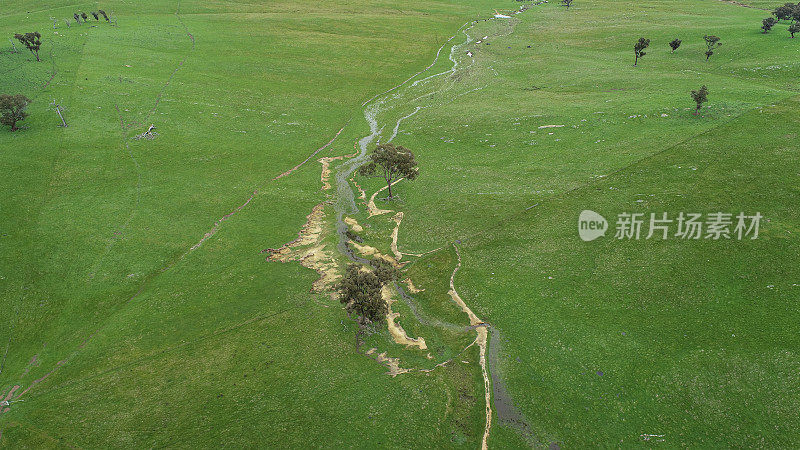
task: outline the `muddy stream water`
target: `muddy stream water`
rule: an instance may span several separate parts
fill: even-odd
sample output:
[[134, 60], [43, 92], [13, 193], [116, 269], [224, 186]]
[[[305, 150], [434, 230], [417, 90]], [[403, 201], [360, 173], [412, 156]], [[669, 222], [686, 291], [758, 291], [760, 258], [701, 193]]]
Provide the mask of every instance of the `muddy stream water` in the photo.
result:
[[[371, 132], [358, 141], [358, 154], [333, 167], [336, 191], [334, 202], [338, 240], [337, 245], [338, 251], [352, 261], [363, 264], [369, 264], [369, 260], [357, 255], [350, 246], [347, 234], [349, 227], [344, 218], [359, 212], [356, 195], [350, 180], [357, 169], [369, 161], [368, 152], [381, 142], [389, 143], [397, 136], [402, 122], [427, 108], [435, 107], [443, 101], [448, 102], [456, 101], [460, 96], [482, 88], [466, 89], [459, 84], [456, 75], [461, 70], [472, 66], [476, 61], [466, 48], [476, 42], [469, 32], [483, 20], [466, 22], [439, 48], [433, 61], [424, 69], [387, 91], [377, 95], [362, 104], [365, 119]], [[499, 424], [513, 426], [530, 444], [537, 444], [524, 417], [515, 406], [506, 388], [498, 368], [501, 338], [499, 330], [477, 318], [459, 297], [451, 278], [451, 295], [470, 317], [470, 326], [448, 323], [421, 313], [412, 295], [395, 282], [395, 288], [420, 323], [453, 331], [476, 331], [477, 337], [475, 343], [480, 347], [481, 361], [486, 387], [486, 428], [482, 444], [485, 449], [491, 423], [493, 405]], [[480, 38], [478, 42], [512, 33], [517, 19], [503, 17], [487, 19], [507, 22], [502, 28], [506, 32]], [[448, 69], [437, 71], [431, 69], [436, 66], [442, 51], [450, 45], [449, 59], [452, 64]], [[491, 68], [485, 73], [489, 74], [495, 70]], [[392, 133], [383, 133], [390, 128]], [[526, 11], [526, 7], [517, 12]]]

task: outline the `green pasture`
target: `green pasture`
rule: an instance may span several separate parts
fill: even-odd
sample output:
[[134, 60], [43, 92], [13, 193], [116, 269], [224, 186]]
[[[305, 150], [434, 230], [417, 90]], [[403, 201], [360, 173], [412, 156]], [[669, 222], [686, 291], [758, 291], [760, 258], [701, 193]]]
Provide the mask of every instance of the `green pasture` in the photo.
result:
[[[554, 2], [534, 6], [510, 19], [482, 20], [527, 4], [509, 0], [257, 2], [187, 0], [77, 3], [22, 0], [0, 7], [0, 93], [23, 94], [33, 99], [23, 130], [0, 134], [0, 304], [5, 318], [0, 337], [0, 393], [27, 391], [0, 416], [0, 445], [11, 447], [477, 447], [484, 432], [483, 379], [467, 322], [448, 294], [458, 246], [463, 261], [454, 283], [467, 305], [494, 328], [498, 361], [494, 366], [525, 425], [494, 416], [489, 447], [549, 446], [792, 447], [798, 443], [798, 306], [800, 296], [797, 115], [800, 105], [800, 39], [790, 39], [784, 22], [765, 35], [758, 27], [769, 12], [717, 0], [577, 1], [568, 10]], [[263, 251], [294, 240], [314, 206], [325, 201], [324, 244], [335, 254], [335, 189], [321, 190], [319, 157], [352, 154], [355, 142], [370, 133], [361, 104], [426, 68], [444, 45], [433, 67], [379, 99], [378, 136], [414, 150], [422, 175], [396, 185], [394, 202], [377, 198], [377, 207], [404, 212], [398, 246], [408, 262], [402, 272], [423, 290], [393, 305], [408, 336], [426, 338], [428, 351], [401, 348], [380, 328], [355, 347], [357, 326], [329, 292], [310, 292], [319, 275], [295, 262], [267, 262]], [[763, 213], [759, 240], [615, 240], [612, 232], [617, 213], [681, 212]], [[359, 202], [364, 242], [389, 255], [394, 213], [368, 218]], [[578, 239], [577, 215], [588, 208], [608, 218], [612, 231], [595, 242]], [[41, 63], [24, 49], [12, 54], [7, 37], [30, 31], [42, 32]], [[110, 11], [117, 24], [65, 22], [75, 11]], [[390, 377], [368, 348], [397, 358], [413, 372]], [[689, 91], [708, 85], [709, 101], [697, 116]], [[641, 36], [652, 40], [646, 55], [633, 67], [633, 44]], [[719, 35], [724, 45], [705, 61], [705, 34]], [[275, 180], [330, 141], [342, 129], [332, 144], [288, 175]], [[369, 196], [381, 187], [380, 180], [357, 179]], [[63, 129], [51, 103], [62, 105], [69, 126]], [[676, 37], [684, 42], [673, 55], [667, 43]], [[136, 139], [154, 124], [155, 139]], [[348, 260], [336, 254], [341, 272]]]

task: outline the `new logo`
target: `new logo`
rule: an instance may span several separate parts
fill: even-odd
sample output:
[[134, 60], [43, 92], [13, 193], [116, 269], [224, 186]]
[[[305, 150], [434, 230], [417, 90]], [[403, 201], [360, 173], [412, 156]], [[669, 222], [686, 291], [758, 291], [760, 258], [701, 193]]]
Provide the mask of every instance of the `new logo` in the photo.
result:
[[580, 214], [578, 222], [578, 230], [580, 238], [584, 241], [591, 241], [601, 236], [604, 236], [608, 228], [608, 223], [602, 215], [590, 210], [583, 210]]

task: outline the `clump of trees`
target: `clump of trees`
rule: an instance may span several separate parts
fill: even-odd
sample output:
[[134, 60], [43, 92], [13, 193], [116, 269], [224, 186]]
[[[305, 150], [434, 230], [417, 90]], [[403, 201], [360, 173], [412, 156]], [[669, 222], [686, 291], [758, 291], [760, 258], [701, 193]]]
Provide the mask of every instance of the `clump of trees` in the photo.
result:
[[19, 34], [15, 34], [14, 38], [23, 44], [30, 51], [35, 55], [37, 61], [41, 61], [40, 60], [38, 53], [41, 46], [41, 34], [38, 32], [29, 32], [31, 33]]
[[413, 153], [409, 150], [401, 146], [396, 146], [391, 143], [387, 143], [378, 145], [369, 156], [370, 162], [359, 169], [359, 174], [363, 176], [376, 177], [382, 178], [386, 181], [388, 189], [388, 197], [393, 199], [392, 188], [392, 184], [401, 178], [413, 181], [418, 176], [419, 172]]
[[382, 284], [374, 273], [357, 264], [349, 264], [345, 276], [338, 286], [340, 303], [344, 304], [348, 314], [355, 315], [359, 325], [366, 325], [383, 322], [388, 311], [388, 307], [381, 294]]
[[723, 44], [720, 42], [721, 38], [713, 35], [705, 35], [704, 40], [706, 44], [707, 50], [705, 53], [707, 62], [714, 53], [713, 50], [721, 46]]
[[355, 315], [357, 322], [362, 326], [367, 326], [373, 324], [382, 324], [385, 320], [388, 310], [388, 306], [381, 293], [384, 286], [395, 282], [399, 276], [399, 271], [389, 262], [381, 258], [371, 260], [368, 267], [357, 264], [348, 265], [344, 278], [337, 286], [340, 301], [351, 316]]
[[800, 3], [796, 4], [790, 3], [785, 3], [784, 5], [777, 8], [773, 11], [773, 15], [775, 16], [778, 21], [783, 20], [789, 20], [795, 22], [800, 21]]
[[31, 100], [21, 94], [13, 95], [2, 94], [0, 97], [0, 124], [10, 126], [12, 132], [18, 130], [17, 122], [24, 120], [28, 115], [25, 110], [31, 101]]
[[769, 32], [778, 21], [774, 18], [773, 17], [770, 17], [763, 19], [761, 28], [765, 34]]
[[641, 37], [638, 41], [634, 46], [635, 56], [635, 61], [634, 66], [638, 65], [638, 59], [646, 55], [645, 49], [649, 46], [651, 40]]
[[[106, 22], [110, 22], [109, 15], [103, 10], [99, 10], [97, 11], [93, 11], [89, 14], [97, 21], [99, 21], [101, 15], [105, 20]], [[79, 24], [87, 22], [89, 17], [86, 12], [82, 12], [78, 13], [77, 12], [73, 14], [74, 20]], [[65, 20], [69, 27], [69, 20], [65, 19]]]
[[800, 31], [800, 4], [795, 5], [788, 3], [786, 5], [778, 8], [773, 13], [776, 17], [770, 17], [763, 19], [761, 28], [765, 34], [767, 33], [782, 20], [791, 20], [788, 30], [792, 38], [794, 38], [794, 34]]
[[382, 258], [378, 258], [371, 260], [370, 264], [373, 269], [376, 276], [383, 286], [384, 285], [393, 282], [399, 277], [399, 271], [388, 261]]
[[338, 285], [339, 299], [350, 315], [355, 315], [359, 325], [364, 326], [384, 323], [388, 310], [388, 306], [381, 294], [382, 287], [395, 281], [398, 276], [398, 271], [388, 261], [378, 258], [370, 262], [372, 269], [356, 264], [348, 265], [344, 278]]
[[704, 84], [698, 91], [692, 90], [691, 93], [691, 98], [696, 102], [696, 107], [695, 114], [698, 114], [701, 108], [703, 103], [707, 102], [708, 90]]
[[682, 42], [682, 40], [680, 39], [674, 39], [674, 40], [669, 43], [669, 44], [671, 48], [671, 53], [672, 53], [679, 48]]

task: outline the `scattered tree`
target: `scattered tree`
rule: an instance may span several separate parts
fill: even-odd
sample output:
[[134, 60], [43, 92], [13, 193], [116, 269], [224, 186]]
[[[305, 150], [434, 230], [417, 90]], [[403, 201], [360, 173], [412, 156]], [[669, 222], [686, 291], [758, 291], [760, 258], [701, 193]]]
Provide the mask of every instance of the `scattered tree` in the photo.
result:
[[13, 40], [10, 37], [9, 40], [12, 46], [12, 53], [17, 53], [17, 50]]
[[800, 23], [796, 22], [794, 22], [789, 26], [788, 30], [791, 34], [791, 38], [795, 38], [794, 34], [800, 32]]
[[721, 38], [716, 36], [710, 35], [705, 35], [704, 38], [707, 47], [707, 51], [705, 53], [707, 62], [714, 53], [714, 49], [722, 45], [721, 41], [720, 43]]
[[359, 174], [363, 176], [381, 177], [386, 181], [388, 189], [388, 197], [393, 198], [391, 187], [394, 182], [401, 178], [405, 178], [409, 180], [414, 180], [418, 175], [419, 171], [413, 153], [407, 149], [401, 146], [396, 146], [391, 143], [378, 145], [370, 155], [371, 162], [363, 166], [359, 169]]
[[74, 13], [73, 16], [77, 23], [81, 24], [80, 16], [76, 13]]
[[561, 0], [561, 2], [568, 10], [573, 1], [574, 0]]
[[98, 13], [93, 11], [94, 12], [91, 12], [92, 15], [96, 21], [99, 21], [99, 17]]
[[65, 18], [64, 20], [68, 27], [69, 29], [71, 25], [69, 24], [71, 24], [69, 20]]
[[773, 11], [773, 15], [775, 15], [778, 20], [789, 20], [795, 22], [800, 21], [800, 3], [797, 4], [787, 3], [785, 5], [777, 8]]
[[0, 96], [0, 124], [10, 126], [12, 132], [17, 130], [17, 122], [24, 120], [28, 115], [25, 110], [31, 100], [23, 95], [8, 95], [4, 94]]
[[777, 8], [773, 11], [773, 15], [779, 20], [788, 20], [792, 18], [793, 12], [797, 5], [790, 3], [786, 3], [785, 5]]
[[109, 18], [105, 11], [103, 10], [98, 10], [98, 13], [103, 16], [106, 21], [109, 22]]
[[704, 84], [698, 91], [692, 90], [691, 95], [693, 99], [696, 103], [696, 109], [695, 114], [698, 114], [701, 108], [703, 103], [707, 102], [708, 89]]
[[679, 48], [682, 42], [682, 40], [680, 39], [675, 39], [669, 43], [670, 46], [672, 50], [671, 49], [671, 53], [672, 53]]
[[31, 33], [19, 34], [15, 34], [15, 38], [24, 45], [29, 50], [35, 55], [37, 61], [40, 61], [38, 54], [41, 44], [41, 36], [39, 32], [29, 32]]
[[355, 314], [360, 325], [383, 322], [388, 312], [388, 306], [381, 294], [382, 284], [377, 276], [371, 271], [356, 264], [351, 264], [347, 267], [345, 275], [338, 287], [340, 301], [345, 307], [349, 314]]
[[635, 53], [635, 61], [634, 66], [638, 65], [638, 59], [646, 55], [645, 49], [649, 46], [650, 40], [645, 38], [641, 37], [635, 45], [634, 47]]
[[763, 19], [761, 28], [765, 34], [769, 32], [772, 28], [778, 21], [774, 18], [773, 17], [769, 17], [764, 19]]
[[86, 22], [88, 18], [87, 14], [84, 12], [82, 12], [81, 15], [80, 15], [84, 22]]

